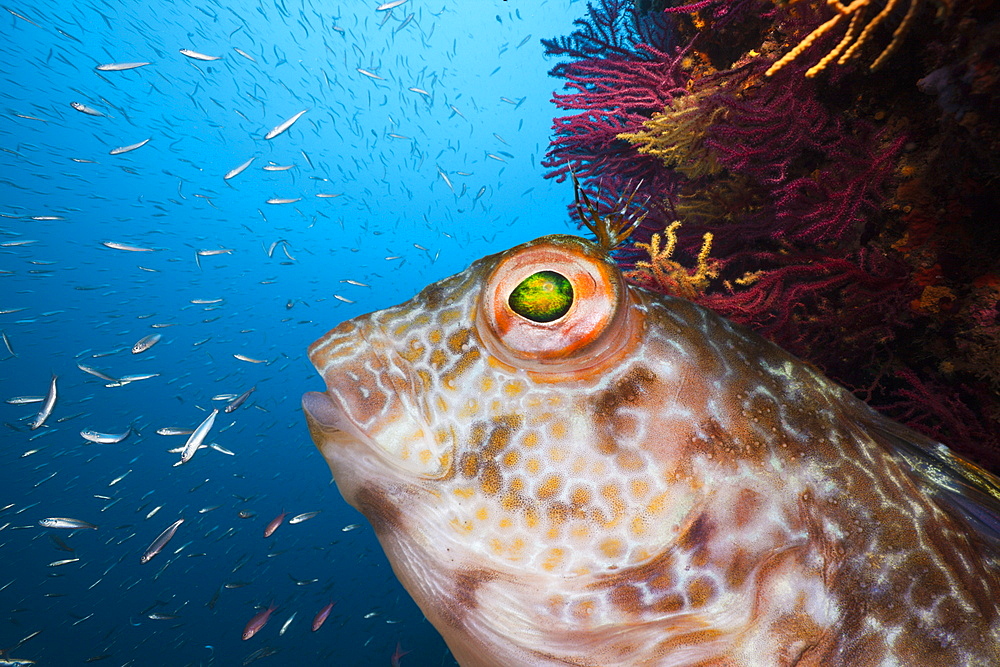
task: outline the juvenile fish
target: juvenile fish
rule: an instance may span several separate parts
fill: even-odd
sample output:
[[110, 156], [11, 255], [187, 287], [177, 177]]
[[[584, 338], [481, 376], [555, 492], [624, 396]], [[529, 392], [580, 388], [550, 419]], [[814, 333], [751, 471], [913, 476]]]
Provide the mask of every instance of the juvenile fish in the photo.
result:
[[308, 520], [318, 515], [321, 511], [311, 511], [297, 515], [289, 520], [289, 524], [297, 524]]
[[58, 517], [50, 517], [42, 519], [38, 522], [41, 527], [57, 529], [75, 530], [78, 529], [88, 529], [97, 530], [98, 526], [82, 520], [70, 518]]
[[185, 463], [189, 461], [202, 443], [213, 425], [219, 409], [214, 409], [194, 431], [189, 437], [182, 450], [180, 462]]
[[57, 398], [57, 376], [53, 374], [51, 380], [49, 389], [42, 408], [37, 415], [30, 426], [30, 430], [35, 430], [42, 426], [51, 414], [54, 408]]
[[153, 541], [140, 558], [141, 563], [147, 563], [162, 550], [175, 534], [178, 527], [184, 522], [183, 518], [177, 520], [166, 529]]
[[132, 354], [139, 354], [149, 349], [158, 342], [161, 340], [161, 334], [156, 333], [144, 337], [134, 344], [131, 350]]

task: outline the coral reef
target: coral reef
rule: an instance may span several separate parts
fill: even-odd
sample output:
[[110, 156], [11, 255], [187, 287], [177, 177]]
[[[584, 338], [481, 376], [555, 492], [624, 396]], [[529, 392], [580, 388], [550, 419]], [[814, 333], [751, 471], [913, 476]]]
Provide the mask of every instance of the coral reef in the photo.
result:
[[602, 0], [591, 4], [570, 35], [543, 42], [558, 62], [551, 73], [565, 81], [566, 92], [554, 94], [554, 102], [569, 113], [554, 120], [554, 136], [545, 163], [552, 178], [578, 175], [588, 210], [570, 210], [592, 228], [599, 208], [637, 226], [631, 242], [610, 246], [630, 280], [647, 287], [691, 298], [757, 330], [816, 365], [878, 409], [946, 443], [996, 472], [1000, 467], [1000, 228], [993, 217], [1000, 206], [1000, 18], [992, 0], [824, 0], [703, 0], [685, 5], [657, 0]]

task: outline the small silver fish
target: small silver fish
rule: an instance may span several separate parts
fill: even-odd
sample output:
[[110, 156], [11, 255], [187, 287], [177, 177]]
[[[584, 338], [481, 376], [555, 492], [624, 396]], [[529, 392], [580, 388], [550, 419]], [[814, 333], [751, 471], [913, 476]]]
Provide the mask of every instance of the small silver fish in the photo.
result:
[[247, 169], [256, 158], [257, 157], [251, 157], [250, 159], [236, 167], [231, 170], [224, 175], [224, 180], [229, 180], [233, 178], [241, 173]]
[[318, 511], [313, 511], [307, 512], [297, 515], [289, 520], [289, 524], [297, 524], [308, 520], [318, 515], [322, 511], [316, 510]]
[[182, 450], [180, 462], [185, 463], [191, 459], [205, 438], [212, 427], [219, 409], [214, 409], [194, 431], [189, 437]]
[[231, 400], [224, 408], [224, 413], [231, 413], [240, 407], [256, 389], [255, 385], [239, 396]]
[[151, 334], [144, 337], [134, 344], [131, 350], [132, 354], [139, 354], [149, 349], [161, 340], [161, 334], [155, 333], [156, 334]]
[[265, 140], [269, 140], [275, 138], [289, 129], [302, 115], [309, 110], [305, 109], [295, 114], [295, 115], [271, 129], [265, 136]]
[[211, 56], [188, 49], [179, 49], [180, 53], [192, 59], [203, 61], [213, 61], [221, 59], [221, 56]]
[[188, 435], [193, 433], [193, 429], [185, 429], [173, 427], [162, 427], [157, 429], [156, 433], [163, 436], [184, 435]]
[[81, 103], [75, 101], [70, 103], [70, 106], [76, 110], [88, 115], [98, 117], [106, 117], [106, 115], [99, 111]]
[[98, 526], [82, 520], [71, 518], [57, 517], [48, 517], [42, 519], [38, 522], [41, 527], [47, 528], [72, 530], [83, 529], [90, 529], [97, 530]]
[[117, 242], [110, 241], [102, 242], [102, 245], [107, 247], [113, 249], [135, 252], [151, 252], [154, 250], [150, 248], [139, 247]]
[[132, 432], [130, 427], [126, 432], [119, 434], [113, 434], [103, 433], [88, 429], [80, 432], [81, 437], [91, 442], [101, 444], [113, 444], [121, 442], [127, 438]]
[[125, 71], [149, 65], [149, 62], [125, 62], [121, 63], [110, 63], [98, 65], [95, 69], [102, 71]]
[[51, 414], [54, 408], [57, 398], [57, 376], [53, 374], [51, 380], [49, 389], [42, 408], [37, 415], [30, 426], [30, 430], [35, 430], [42, 426]]
[[175, 534], [180, 525], [184, 522], [183, 517], [174, 522], [157, 537], [144, 552], [140, 559], [141, 563], [147, 563], [161, 551], [172, 538]]
[[122, 154], [133, 151], [143, 146], [151, 140], [151, 137], [141, 141], [134, 144], [114, 148], [109, 151], [109, 155], [117, 155]]

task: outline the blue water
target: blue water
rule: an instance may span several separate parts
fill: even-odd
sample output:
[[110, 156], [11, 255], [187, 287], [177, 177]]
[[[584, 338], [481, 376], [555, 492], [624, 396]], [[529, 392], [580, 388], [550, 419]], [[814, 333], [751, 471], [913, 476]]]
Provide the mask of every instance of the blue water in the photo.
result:
[[[0, 14], [0, 216], [0, 312], [0, 325], [16, 357], [0, 344], [0, 399], [46, 395], [52, 373], [58, 376], [58, 401], [43, 427], [28, 430], [42, 404], [0, 404], [0, 648], [43, 665], [75, 665], [96, 658], [108, 665], [239, 665], [255, 657], [275, 665], [385, 665], [400, 641], [408, 665], [454, 665], [443, 641], [396, 581], [366, 520], [342, 501], [305, 429], [299, 395], [323, 386], [303, 353], [309, 343], [346, 318], [406, 300], [425, 284], [456, 272], [474, 259], [546, 233], [566, 231], [571, 187], [544, 180], [541, 166], [555, 110], [548, 99], [560, 83], [550, 77], [539, 39], [567, 33], [585, 9], [583, 2], [471, 0], [459, 3], [410, 0], [386, 15], [375, 2], [37, 2], [8, 3]], [[203, 448], [186, 465], [174, 466], [187, 436], [158, 436], [160, 427], [194, 428], [229, 395], [258, 388], [240, 409], [218, 417], [208, 439], [234, 455]], [[168, 546], [145, 565], [139, 558], [156, 536], [179, 517], [185, 520]], [[258, 635], [242, 642], [241, 631], [258, 609], [273, 601], [279, 608]], [[72, 517], [99, 525], [98, 530], [62, 531], [38, 527], [43, 517]], [[88, 366], [108, 375], [157, 374], [148, 379], [113, 387], [78, 367]], [[271, 518], [317, 510], [318, 517], [262, 535]], [[89, 444], [79, 431], [122, 432], [135, 429], [121, 444]], [[311, 618], [331, 600], [337, 605], [320, 631], [310, 632]], [[309, 109], [290, 129], [269, 141], [264, 134], [303, 109]], [[163, 336], [150, 350], [133, 356], [132, 345], [153, 332]], [[129, 71], [97, 71], [98, 64], [151, 62]], [[222, 176], [253, 156], [252, 166], [227, 182]], [[180, 48], [221, 58], [210, 62], [188, 58]], [[117, 156], [108, 151], [147, 140], [148, 144]], [[150, 249], [144, 252], [108, 248], [105, 241]], [[76, 101], [105, 115], [91, 116], [69, 106]], [[272, 197], [300, 201], [268, 205]], [[289, 170], [263, 170], [270, 162]]]

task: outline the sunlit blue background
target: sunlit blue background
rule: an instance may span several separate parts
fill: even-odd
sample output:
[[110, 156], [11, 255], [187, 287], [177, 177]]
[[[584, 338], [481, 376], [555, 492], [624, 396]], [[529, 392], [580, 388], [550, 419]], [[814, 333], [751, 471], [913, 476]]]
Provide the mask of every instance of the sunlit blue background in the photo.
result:
[[[539, 38], [567, 34], [586, 8], [583, 2], [471, 0], [463, 2], [409, 0], [387, 14], [374, 2], [23, 2], [0, 10], [0, 114], [0, 325], [16, 357], [0, 345], [0, 399], [45, 395], [52, 373], [58, 376], [59, 399], [45, 427], [28, 430], [41, 404], [0, 404], [0, 648], [47, 665], [71, 665], [107, 655], [101, 665], [241, 665], [276, 648], [263, 664], [387, 665], [398, 640], [409, 652], [402, 665], [454, 665], [443, 642], [395, 580], [366, 521], [342, 501], [306, 431], [299, 405], [300, 394], [323, 386], [304, 355], [307, 345], [343, 319], [405, 300], [425, 284], [460, 270], [477, 258], [546, 233], [566, 231], [571, 187], [543, 179], [542, 159], [555, 111], [548, 98], [561, 83], [550, 77]], [[244, 407], [218, 418], [208, 439], [236, 454], [203, 449], [186, 465], [175, 467], [185, 436], [157, 436], [158, 427], [195, 428], [224, 394], [240, 394], [258, 387]], [[81, 518], [101, 527], [75, 533], [38, 528], [38, 519], [51, 516]], [[185, 519], [170, 545], [146, 565], [139, 556], [161, 531], [178, 518]], [[262, 537], [265, 524], [283, 510], [293, 514], [322, 509], [317, 517]], [[279, 608], [258, 636], [240, 641], [246, 621], [272, 600]], [[154, 373], [158, 376], [116, 388], [79, 369], [78, 363], [112, 376]], [[124, 432], [130, 425], [137, 431], [120, 444], [89, 444], [79, 431]], [[325, 626], [312, 634], [310, 620], [329, 600], [337, 603]], [[288, 131], [270, 141], [263, 136], [303, 108], [308, 110]], [[130, 347], [149, 333], [163, 334], [157, 346], [136, 356]], [[130, 71], [97, 71], [100, 63], [151, 62]], [[139, 253], [107, 248], [104, 241], [154, 249]], [[222, 176], [253, 156], [253, 165], [227, 182]], [[108, 151], [148, 139], [147, 145], [119, 156]], [[212, 62], [187, 58], [180, 48], [221, 58]], [[105, 115], [79, 113], [69, 103], [79, 102]], [[294, 612], [296, 617], [282, 637], [278, 630]], [[271, 198], [300, 199], [294, 203], [267, 204]], [[269, 162], [292, 169], [265, 171]], [[74, 551], [59, 550], [54, 534]]]

